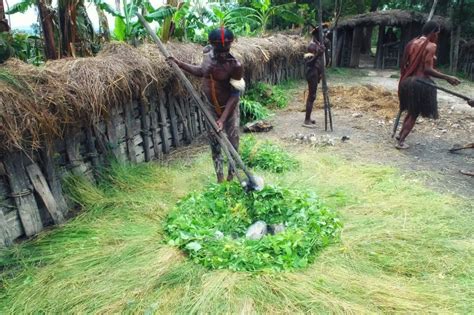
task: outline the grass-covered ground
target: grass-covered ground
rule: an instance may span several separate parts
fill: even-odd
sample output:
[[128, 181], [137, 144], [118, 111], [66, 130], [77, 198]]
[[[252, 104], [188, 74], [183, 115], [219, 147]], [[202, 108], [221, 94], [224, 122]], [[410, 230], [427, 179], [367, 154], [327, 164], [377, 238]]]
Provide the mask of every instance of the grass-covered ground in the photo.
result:
[[185, 159], [179, 159], [168, 165], [146, 164], [135, 166], [115, 166], [98, 187], [79, 180], [69, 180], [70, 195], [84, 208], [79, 216], [62, 226], [41, 234], [37, 239], [19, 244], [1, 254], [0, 314], [38, 313], [206, 313], [215, 314], [228, 313], [407, 312], [470, 313], [474, 308], [474, 260], [472, 202], [434, 192], [424, 187], [415, 174], [407, 176], [390, 167], [367, 165], [345, 160], [323, 150], [299, 148], [295, 154], [301, 167], [282, 175], [264, 174], [267, 181], [286, 187], [315, 190], [326, 203], [338, 211], [344, 223], [341, 242], [324, 249], [308, 269], [282, 273], [255, 273], [208, 270], [189, 261], [176, 249], [164, 244], [162, 221], [178, 200], [192, 190], [200, 190], [214, 178], [207, 147], [204, 153]]

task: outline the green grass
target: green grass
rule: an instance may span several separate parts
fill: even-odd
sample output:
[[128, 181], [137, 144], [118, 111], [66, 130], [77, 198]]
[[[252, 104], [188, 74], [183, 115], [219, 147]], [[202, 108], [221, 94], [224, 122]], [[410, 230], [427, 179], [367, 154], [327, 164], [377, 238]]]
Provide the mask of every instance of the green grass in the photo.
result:
[[85, 208], [80, 215], [62, 226], [40, 234], [35, 240], [24, 242], [1, 252], [0, 314], [36, 313], [212, 313], [365, 313], [369, 312], [402, 313], [468, 313], [474, 309], [474, 230], [472, 222], [473, 203], [448, 195], [439, 194], [424, 187], [415, 177], [402, 175], [394, 168], [360, 164], [342, 159], [329, 152], [300, 148], [296, 154], [302, 168], [280, 175], [265, 173], [266, 182], [296, 189], [301, 188], [314, 190], [329, 206], [338, 210], [345, 225], [339, 244], [328, 247], [320, 253], [308, 268], [292, 272], [234, 272], [227, 270], [211, 271], [191, 262], [174, 247], [163, 244], [162, 221], [178, 200], [193, 190], [200, 190], [214, 179], [209, 155], [204, 153], [191, 160], [180, 160], [167, 166], [153, 164], [134, 166], [115, 166], [98, 187], [76, 179], [69, 180], [70, 195]]
[[330, 68], [326, 68], [326, 72], [329, 78], [333, 77], [337, 78], [366, 77], [368, 76], [368, 71], [363, 69], [357, 69], [338, 67], [332, 67]]
[[276, 173], [282, 173], [287, 171], [296, 169], [299, 164], [295, 158], [282, 147], [270, 141], [259, 141], [255, 136], [246, 136], [241, 139], [240, 151], [243, 162], [250, 167], [270, 171]]

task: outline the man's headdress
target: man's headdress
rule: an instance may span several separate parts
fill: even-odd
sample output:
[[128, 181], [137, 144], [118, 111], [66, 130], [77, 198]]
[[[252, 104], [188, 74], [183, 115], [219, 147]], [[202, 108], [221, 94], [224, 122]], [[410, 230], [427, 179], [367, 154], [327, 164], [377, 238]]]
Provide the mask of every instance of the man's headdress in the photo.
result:
[[230, 43], [234, 41], [234, 34], [230, 30], [226, 28], [222, 25], [220, 28], [212, 30], [209, 34], [208, 37], [209, 43], [215, 46], [224, 46], [228, 43]]

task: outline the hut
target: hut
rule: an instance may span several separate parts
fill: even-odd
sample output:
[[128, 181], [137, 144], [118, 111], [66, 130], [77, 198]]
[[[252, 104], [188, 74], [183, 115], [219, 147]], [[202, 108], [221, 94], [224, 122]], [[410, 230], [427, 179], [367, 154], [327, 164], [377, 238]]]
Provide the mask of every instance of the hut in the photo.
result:
[[[361, 59], [368, 60], [376, 68], [395, 68], [399, 66], [400, 61], [404, 48], [409, 41], [413, 38], [420, 35], [423, 24], [427, 21], [428, 15], [419, 12], [399, 10], [387, 10], [385, 11], [377, 11], [349, 17], [340, 21], [335, 30], [333, 41], [335, 48], [333, 52], [333, 59], [336, 65], [342, 67], [360, 67]], [[451, 27], [449, 20], [440, 16], [434, 16], [432, 20], [438, 22], [441, 27], [438, 49], [438, 64], [449, 64], [450, 29]], [[372, 34], [377, 35], [375, 54], [371, 50]], [[375, 55], [375, 58], [368, 56]], [[373, 32], [378, 30], [378, 33]]]
[[470, 80], [474, 80], [474, 39], [469, 41], [462, 44], [460, 48], [460, 51], [458, 65], [457, 69], [463, 72]]

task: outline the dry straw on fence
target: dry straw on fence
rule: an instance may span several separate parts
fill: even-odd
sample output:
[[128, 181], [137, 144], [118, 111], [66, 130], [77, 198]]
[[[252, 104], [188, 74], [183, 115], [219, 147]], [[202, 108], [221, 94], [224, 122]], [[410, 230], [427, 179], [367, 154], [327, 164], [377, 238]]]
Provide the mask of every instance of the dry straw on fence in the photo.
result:
[[[96, 57], [88, 58], [66, 59], [48, 62], [42, 67], [35, 67], [13, 59], [0, 67], [0, 140], [2, 144], [0, 152], [17, 149], [28, 150], [40, 148], [45, 140], [62, 136], [65, 128], [72, 125], [82, 125], [86, 122], [96, 122], [107, 115], [108, 109], [160, 90], [173, 87], [173, 93], [180, 95], [186, 92], [176, 84], [173, 84], [176, 79], [167, 63], [156, 47], [151, 44], [145, 44], [137, 48], [121, 43], [110, 43]], [[295, 58], [301, 58], [305, 47], [305, 40], [294, 36], [277, 35], [266, 38], [241, 38], [236, 42], [232, 52], [243, 64], [246, 71], [259, 71], [269, 61], [288, 62]], [[198, 64], [202, 58], [202, 47], [196, 44], [184, 43], [168, 43], [168, 50], [180, 60]]]

